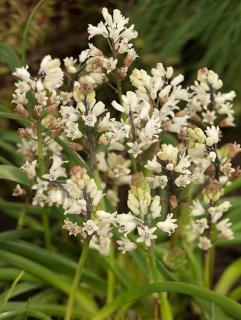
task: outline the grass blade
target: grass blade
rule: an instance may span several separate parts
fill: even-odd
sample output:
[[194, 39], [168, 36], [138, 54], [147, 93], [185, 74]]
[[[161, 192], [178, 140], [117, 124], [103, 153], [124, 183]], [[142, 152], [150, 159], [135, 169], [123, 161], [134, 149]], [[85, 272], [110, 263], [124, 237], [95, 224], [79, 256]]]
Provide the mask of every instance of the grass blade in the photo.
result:
[[151, 294], [157, 292], [172, 292], [184, 294], [200, 298], [211, 303], [217, 304], [224, 311], [235, 319], [241, 319], [241, 305], [229, 298], [225, 297], [207, 289], [199, 287], [185, 283], [179, 282], [164, 282], [158, 283], [151, 284], [138, 288], [131, 290], [119, 295], [116, 299], [102, 308], [91, 320], [100, 320], [107, 319], [111, 314], [127, 304], [131, 304], [143, 297]]

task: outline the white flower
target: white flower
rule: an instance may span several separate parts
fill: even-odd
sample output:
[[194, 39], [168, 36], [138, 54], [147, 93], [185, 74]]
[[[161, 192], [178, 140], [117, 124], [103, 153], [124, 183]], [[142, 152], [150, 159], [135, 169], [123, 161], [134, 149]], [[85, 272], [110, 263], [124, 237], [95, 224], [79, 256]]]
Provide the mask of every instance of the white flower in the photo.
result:
[[113, 59], [112, 57], [108, 59], [106, 58], [105, 57], [103, 66], [106, 70], [107, 72], [107, 74], [114, 70], [116, 67], [118, 61], [117, 59]]
[[64, 200], [63, 207], [65, 211], [64, 212], [65, 216], [67, 214], [79, 215], [82, 211], [86, 211], [86, 201], [83, 199], [79, 199], [75, 200], [68, 198], [67, 198]]
[[162, 208], [160, 203], [161, 201], [161, 200], [160, 196], [155, 196], [152, 201], [150, 208], [151, 215], [153, 219], [158, 218], [156, 217], [160, 217], [161, 211]]
[[178, 149], [172, 145], [170, 144], [162, 144], [161, 147], [161, 151], [159, 151], [157, 155], [161, 160], [166, 161], [175, 161], [177, 157], [178, 153]]
[[80, 130], [79, 129], [78, 124], [73, 122], [68, 122], [70, 123], [66, 123], [64, 130], [67, 136], [68, 137], [72, 140], [80, 139], [83, 136]]
[[83, 231], [84, 231], [89, 235], [93, 235], [95, 232], [99, 230], [98, 221], [91, 220], [87, 220], [87, 221], [83, 223]]
[[167, 215], [166, 220], [162, 221], [157, 223], [157, 227], [164, 232], [167, 232], [169, 236], [173, 233], [178, 226], [176, 223], [177, 219], [173, 218], [173, 213], [171, 213]]
[[225, 218], [227, 219], [224, 219], [218, 223], [216, 225], [217, 230], [220, 231], [219, 238], [223, 240], [229, 240], [233, 239], [233, 231], [231, 229], [232, 223], [231, 223], [229, 218]]
[[129, 41], [137, 37], [137, 33], [134, 29], [133, 25], [127, 28], [126, 25], [129, 19], [124, 17], [118, 9], [113, 10], [113, 16], [111, 16], [106, 8], [102, 8], [102, 14], [104, 18], [104, 22], [101, 21], [97, 26], [89, 25], [88, 30], [89, 35], [89, 39], [97, 35], [101, 35], [105, 38], [110, 38], [115, 45], [115, 50], [120, 53], [124, 53], [129, 51], [132, 46]]
[[217, 155], [216, 156], [216, 152], [212, 151], [208, 154], [207, 159], [214, 163], [216, 159]]
[[166, 169], [170, 171], [173, 171], [174, 169], [174, 164], [173, 163], [169, 163], [166, 165]]
[[101, 236], [93, 235], [90, 242], [90, 248], [97, 250], [102, 255], [107, 256], [110, 254], [111, 244], [111, 240], [109, 236]]
[[184, 81], [184, 76], [181, 74], [180, 74], [174, 78], [171, 82], [172, 87], [173, 86], [176, 86], [180, 84], [180, 83]]
[[162, 171], [162, 167], [160, 163], [159, 164], [155, 155], [154, 158], [152, 160], [148, 160], [147, 164], [145, 166], [147, 169], [157, 173], [160, 173]]
[[60, 177], [66, 177], [66, 171], [64, 167], [62, 167], [62, 164], [69, 162], [67, 161], [63, 161], [61, 157], [57, 155], [53, 155], [51, 158], [53, 162], [52, 161], [52, 166], [50, 167], [49, 172], [48, 174], [43, 175], [44, 178], [50, 181], [55, 181]]
[[143, 216], [147, 214], [148, 212], [149, 207], [151, 203], [151, 197], [149, 188], [141, 187], [137, 188], [134, 193], [132, 190], [133, 189], [129, 190], [128, 196], [128, 200], [127, 203], [129, 208], [135, 215], [139, 216]]
[[77, 71], [76, 65], [77, 61], [77, 59], [75, 59], [72, 57], [66, 57], [64, 60], [64, 64], [67, 70], [67, 72], [72, 73], [76, 73]]
[[92, 199], [92, 204], [93, 206], [97, 206], [103, 196], [103, 194], [101, 190], [97, 190], [95, 191], [91, 194], [90, 195], [93, 200]]
[[74, 122], [78, 121], [79, 117], [79, 113], [76, 109], [71, 106], [61, 106], [60, 108], [60, 112], [62, 119], [62, 121], [63, 123]]
[[187, 168], [189, 168], [191, 164], [190, 159], [188, 156], [182, 155], [179, 160], [178, 164], [175, 167], [175, 171], [179, 173], [186, 174], [191, 174], [191, 171]]
[[100, 101], [96, 103], [96, 101], [95, 99], [91, 99], [87, 104], [88, 105], [88, 109], [85, 104], [86, 103], [81, 102], [81, 101], [77, 103], [78, 108], [82, 114], [82, 118], [87, 126], [94, 127], [94, 126], [97, 121], [98, 116], [102, 114], [106, 110], [105, 107], [104, 103]]
[[198, 244], [199, 248], [200, 248], [204, 250], [207, 250], [212, 247], [211, 241], [206, 237], [200, 237], [199, 240], [199, 246]]
[[191, 229], [194, 234], [203, 234], [204, 231], [209, 228], [208, 223], [206, 218], [204, 218], [196, 220], [191, 223]]
[[63, 201], [63, 195], [62, 191], [56, 188], [49, 190], [48, 193], [48, 202], [49, 206], [53, 206], [55, 204], [57, 206], [58, 206], [62, 205]]
[[134, 219], [133, 215], [129, 214], [117, 214], [116, 218], [119, 225], [119, 232], [124, 233], [125, 236], [136, 228], [136, 223]]
[[16, 68], [15, 72], [13, 72], [13, 75], [19, 78], [23, 81], [28, 83], [28, 81], [29, 83], [31, 79], [30, 77], [30, 73], [27, 71], [29, 67], [27, 66], [23, 67]]
[[127, 238], [122, 238], [119, 240], [117, 240], [118, 247], [118, 251], [119, 249], [124, 255], [127, 252], [134, 251], [132, 250], [136, 249], [136, 244], [132, 242]]
[[183, 175], [181, 175], [175, 179], [175, 184], [179, 187], [184, 187], [184, 188], [192, 182], [192, 176], [187, 174]]
[[232, 206], [230, 202], [229, 201], [225, 201], [218, 206], [219, 210], [223, 212], [227, 212], [231, 207]]
[[122, 95], [122, 105], [121, 105], [115, 101], [112, 102], [112, 106], [117, 110], [124, 113], [129, 116], [131, 114], [133, 118], [145, 119], [147, 116], [150, 109], [150, 106], [148, 102], [147, 102], [142, 98], [138, 97], [138, 96], [135, 92], [131, 91], [126, 91], [126, 95]]
[[158, 237], [154, 234], [153, 234], [157, 229], [157, 227], [149, 228], [149, 227], [145, 225], [144, 228], [138, 227], [138, 233], [140, 237], [135, 241], [140, 242], [144, 242], [148, 247], [151, 246], [151, 241], [157, 238]]
[[40, 67], [39, 73], [45, 75], [43, 83], [48, 90], [55, 90], [60, 87], [63, 83], [63, 80], [64, 74], [60, 67], [60, 60], [58, 59], [53, 59], [50, 55], [46, 55], [41, 62]]
[[152, 118], [148, 120], [145, 126], [140, 132], [139, 136], [143, 149], [145, 150], [150, 147], [150, 145], [158, 141], [159, 135], [162, 130], [161, 128], [161, 124], [158, 118], [156, 118], [152, 117]]
[[74, 223], [67, 219], [65, 220], [64, 221], [63, 229], [64, 229], [68, 231], [69, 235], [72, 235], [77, 236], [77, 235], [82, 233], [81, 227], [76, 224], [78, 223]]
[[14, 197], [21, 196], [26, 194], [26, 191], [18, 184], [17, 184], [12, 193], [12, 194]]
[[193, 200], [191, 208], [191, 215], [194, 217], [203, 215], [205, 212], [205, 210], [201, 204], [199, 200]]
[[36, 176], [36, 172], [37, 160], [35, 160], [31, 162], [27, 160], [23, 166], [21, 166], [21, 169], [25, 171], [29, 179], [31, 180]]
[[133, 154], [134, 158], [137, 158], [138, 155], [142, 153], [141, 146], [137, 143], [139, 142], [133, 142], [135, 143], [129, 142], [126, 144], [130, 147], [129, 148], [128, 152], [132, 154]]
[[216, 89], [220, 89], [221, 88], [223, 84], [221, 80], [219, 79], [217, 74], [211, 70], [209, 70], [206, 68], [200, 68], [198, 72], [198, 80], [205, 83], [206, 82], [212, 86], [212, 87]]
[[219, 128], [214, 126], [210, 126], [212, 127], [208, 127], [206, 131], [207, 136], [206, 141], [207, 145], [209, 146], [213, 146], [213, 145], [218, 143], [219, 139]]
[[159, 188], [164, 189], [166, 186], [168, 182], [168, 180], [167, 176], [163, 175], [159, 176], [155, 176], [147, 177], [147, 181], [150, 187], [151, 188], [155, 189], [156, 188], [161, 187]]
[[96, 213], [97, 216], [99, 220], [100, 220], [104, 222], [110, 223], [114, 223], [116, 220], [116, 216], [117, 212], [111, 213], [101, 210], [97, 210]]
[[123, 166], [119, 165], [112, 171], [115, 173], [116, 178], [119, 178], [127, 175], [131, 172], [130, 169], [127, 168]]
[[97, 117], [93, 114], [89, 114], [85, 116], [84, 114], [82, 117], [83, 119], [86, 125], [86, 126], [93, 127], [94, 127], [95, 124], [97, 120]]
[[95, 36], [98, 35], [102, 35], [106, 38], [107, 38], [108, 32], [104, 24], [102, 23], [104, 22], [100, 22], [97, 26], [97, 27], [94, 26], [90, 24], [88, 26], [89, 39], [90, 39]]
[[47, 190], [49, 183], [46, 181], [41, 180], [38, 176], [37, 179], [37, 183], [34, 185], [32, 187], [33, 190], [37, 190], [38, 193], [43, 193], [44, 191], [48, 191]]

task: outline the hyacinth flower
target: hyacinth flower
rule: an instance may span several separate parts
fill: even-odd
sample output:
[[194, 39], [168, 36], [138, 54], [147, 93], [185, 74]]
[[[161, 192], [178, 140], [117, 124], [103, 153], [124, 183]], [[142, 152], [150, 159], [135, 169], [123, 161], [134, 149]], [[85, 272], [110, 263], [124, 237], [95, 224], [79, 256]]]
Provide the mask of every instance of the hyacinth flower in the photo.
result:
[[[186, 87], [183, 74], [176, 74], [173, 68], [159, 63], [148, 72], [142, 69], [132, 67], [138, 56], [133, 42], [139, 34], [117, 8], [111, 13], [104, 7], [102, 11], [103, 20], [95, 26], [88, 25], [89, 40], [93, 41], [95, 37], [102, 37], [108, 46], [105, 52], [90, 42], [87, 49], [81, 52], [78, 57], [67, 57], [62, 60], [48, 55], [42, 59], [38, 73], [33, 75], [28, 66], [19, 67], [13, 73], [17, 80], [12, 102], [17, 113], [28, 120], [29, 126], [18, 130], [22, 140], [16, 146], [26, 161], [20, 166], [31, 182], [30, 192], [18, 183], [13, 191], [14, 196], [24, 196], [28, 193], [33, 205], [43, 208], [43, 220], [46, 247], [52, 247], [47, 210], [55, 207], [61, 212], [63, 219], [63, 230], [82, 243], [82, 250], [66, 308], [65, 320], [72, 319], [76, 293], [90, 249], [95, 250], [111, 261], [119, 254], [126, 256], [139, 251], [145, 258], [149, 268], [149, 283], [164, 282], [158, 268], [157, 250], [165, 243], [165, 253], [162, 257], [166, 267], [173, 271], [182, 266], [184, 253], [183, 242], [204, 255], [204, 283], [208, 289], [213, 286], [213, 275], [215, 247], [218, 240], [230, 240], [235, 238], [228, 212], [232, 204], [223, 198], [224, 188], [240, 174], [240, 169], [233, 167], [232, 160], [241, 150], [239, 144], [233, 143], [221, 148], [222, 128], [234, 125], [234, 112], [232, 103], [235, 96], [234, 92], [223, 93], [221, 89], [223, 84], [216, 73], [206, 68], [201, 68], [193, 85]], [[165, 291], [153, 297], [155, 313], [165, 320], [174, 319], [168, 295]], [[112, 102], [99, 100], [98, 89], [104, 85], [112, 92]], [[113, 275], [110, 271], [108, 282], [109, 303], [115, 294], [112, 279]], [[120, 197], [120, 189], [124, 186], [127, 190], [127, 197]], [[124, 91], [123, 83], [128, 83], [130, 90]], [[34, 107], [30, 110], [30, 101], [34, 101]], [[65, 152], [63, 145], [68, 146], [69, 153]]]

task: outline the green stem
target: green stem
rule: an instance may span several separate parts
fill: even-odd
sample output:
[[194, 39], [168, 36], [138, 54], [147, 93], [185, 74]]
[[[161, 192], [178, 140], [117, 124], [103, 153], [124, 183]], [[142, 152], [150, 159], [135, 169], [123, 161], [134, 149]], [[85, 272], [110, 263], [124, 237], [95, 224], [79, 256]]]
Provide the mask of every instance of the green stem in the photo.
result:
[[214, 226], [209, 223], [210, 227], [209, 232], [209, 237], [212, 244], [213, 244], [211, 248], [208, 249], [208, 251], [205, 256], [204, 267], [204, 284], [206, 287], [211, 289], [213, 284], [214, 265], [215, 263], [215, 231]]
[[[40, 178], [44, 175], [45, 171], [45, 166], [43, 152], [43, 140], [42, 136], [41, 119], [40, 121], [39, 119], [37, 128], [38, 144], [37, 148], [38, 158], [38, 173]], [[42, 212], [42, 220], [44, 232], [44, 238], [45, 246], [47, 249], [51, 249], [52, 245], [51, 244], [51, 237], [49, 225], [48, 213], [47, 213], [46, 209], [43, 209]]]
[[213, 245], [208, 251], [206, 254], [205, 258], [204, 275], [204, 283], [207, 288], [212, 288], [213, 276], [214, 271], [215, 253], [215, 248]]
[[38, 153], [38, 169], [40, 178], [42, 177], [45, 172], [45, 168], [43, 152], [43, 140], [42, 135], [41, 120], [39, 120], [38, 123], [37, 131], [38, 141], [37, 151]]
[[65, 320], [70, 320], [72, 319], [72, 315], [75, 298], [76, 292], [80, 282], [81, 277], [87, 258], [89, 249], [89, 245], [90, 239], [87, 239], [84, 244], [82, 252], [76, 269], [75, 275], [73, 280], [71, 289], [66, 309]]
[[[171, 320], [173, 319], [171, 309], [166, 292], [162, 292], [158, 294], [160, 305], [161, 320]], [[155, 282], [155, 283], [162, 279], [163, 282], [163, 279], [160, 274], [157, 268], [155, 255], [154, 250], [154, 248], [151, 248], [149, 257], [149, 261], [151, 273], [151, 282]], [[155, 310], [156, 318], [157, 320], [159, 316], [159, 310]], [[159, 305], [158, 303], [158, 307], [159, 309]]]
[[117, 91], [120, 103], [122, 104], [123, 100], [122, 102], [122, 91], [121, 82], [119, 78], [117, 71], [116, 74], [116, 81]]
[[40, 0], [35, 6], [32, 11], [26, 23], [23, 34], [21, 48], [21, 57], [23, 65], [25, 65], [26, 61], [26, 57], [27, 41], [28, 36], [30, 28], [30, 26], [34, 16], [38, 10], [45, 0]]
[[[114, 296], [114, 287], [115, 277], [113, 272], [110, 267], [109, 269], [108, 267], [107, 280], [107, 303], [109, 303], [113, 300]], [[109, 259], [111, 264], [113, 264], [114, 258], [113, 246], [112, 248], [111, 246], [110, 254], [108, 258]]]

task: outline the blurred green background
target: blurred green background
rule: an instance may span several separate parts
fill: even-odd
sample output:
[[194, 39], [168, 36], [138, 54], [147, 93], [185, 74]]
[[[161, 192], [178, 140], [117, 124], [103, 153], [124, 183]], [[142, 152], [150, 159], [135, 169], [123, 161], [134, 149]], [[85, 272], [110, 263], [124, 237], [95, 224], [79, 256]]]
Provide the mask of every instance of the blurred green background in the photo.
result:
[[[125, 1], [63, 0], [45, 0], [33, 18], [28, 39], [28, 47], [27, 62], [33, 71], [38, 71], [39, 63], [45, 54], [50, 54], [55, 57], [78, 56], [81, 51], [87, 47], [88, 37], [86, 31], [89, 23], [96, 24], [101, 18], [101, 8], [105, 6], [110, 9], [119, 8], [124, 14], [130, 18], [130, 22], [135, 24], [139, 37], [135, 44], [139, 57], [135, 65], [149, 70], [158, 62], [162, 62], [166, 65], [172, 65], [176, 71], [184, 74], [187, 85], [192, 83], [197, 73], [198, 68], [205, 66], [212, 69], [219, 74], [224, 83], [224, 91], [234, 89], [238, 95], [235, 101], [236, 119], [237, 128], [224, 129], [224, 142], [233, 141], [241, 142], [241, 74], [241, 0], [133, 0]], [[38, 0], [0, 0], [0, 42], [12, 47], [19, 55], [24, 27], [28, 18]], [[17, 154], [13, 143], [17, 141], [17, 134], [12, 134], [17, 130], [18, 126], [15, 122], [0, 118], [0, 163], [4, 163], [9, 160], [17, 166], [21, 161], [21, 155]], [[0, 52], [0, 107], [11, 107], [11, 97], [14, 86], [14, 79], [9, 68], [3, 61], [4, 52], [1, 47]], [[231, 258], [241, 255], [236, 248], [229, 248], [222, 258], [223, 267]], [[1, 197], [9, 200], [13, 184], [7, 184], [0, 192]], [[2, 229], [6, 230], [16, 223], [2, 214]], [[235, 163], [240, 165], [241, 161], [239, 157]]]

